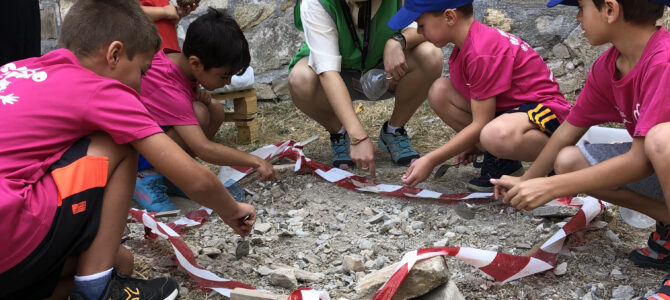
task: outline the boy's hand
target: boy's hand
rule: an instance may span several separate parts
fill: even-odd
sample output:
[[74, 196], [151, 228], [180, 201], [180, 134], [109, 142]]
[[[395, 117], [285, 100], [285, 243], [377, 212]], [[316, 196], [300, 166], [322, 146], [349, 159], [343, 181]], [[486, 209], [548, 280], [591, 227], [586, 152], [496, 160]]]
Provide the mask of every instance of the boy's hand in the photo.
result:
[[211, 104], [212, 100], [212, 98], [210, 94], [205, 89], [201, 88], [197, 88], [196, 95], [197, 93], [197, 100], [202, 103], [206, 105], [207, 105]]
[[259, 175], [259, 179], [265, 181], [275, 181], [276, 179], [276, 172], [273, 167], [270, 163], [260, 158], [258, 158], [257, 162], [257, 166], [255, 167], [256, 173], [257, 171]]
[[350, 145], [350, 154], [352, 159], [356, 165], [357, 168], [367, 171], [368, 170], [370, 171], [371, 179], [374, 180], [375, 178], [375, 171], [374, 152], [371, 140], [369, 138], [356, 145]]
[[221, 217], [223, 221], [242, 237], [249, 235], [254, 224], [256, 220], [256, 213], [255, 208], [251, 205], [244, 203], [237, 203], [238, 207], [237, 211], [232, 217], [226, 218]]
[[193, 4], [185, 6], [178, 6], [180, 5], [175, 6], [176, 11], [179, 19], [180, 19], [186, 16], [192, 12], [193, 12], [196, 8], [197, 10], [198, 4]]
[[[503, 202], [507, 203], [520, 210], [531, 210], [543, 205], [555, 198], [555, 197], [552, 193], [553, 188], [546, 182], [548, 178], [535, 178], [521, 182], [515, 186], [508, 185], [507, 187], [510, 188], [503, 199]], [[500, 179], [495, 183], [501, 184]]]
[[435, 167], [429, 160], [429, 159], [425, 156], [418, 159], [412, 163], [406, 172], [401, 179], [407, 186], [414, 187], [428, 178], [432, 172], [433, 168]]
[[472, 147], [472, 148], [465, 151], [464, 151], [456, 156], [456, 161], [457, 167], [461, 165], [466, 165], [471, 163], [475, 161], [480, 151], [476, 147]]
[[515, 186], [522, 182], [521, 178], [507, 175], [503, 175], [500, 179], [490, 179], [491, 183], [495, 185], [494, 189], [495, 199], [502, 200], [507, 194], [507, 192]]

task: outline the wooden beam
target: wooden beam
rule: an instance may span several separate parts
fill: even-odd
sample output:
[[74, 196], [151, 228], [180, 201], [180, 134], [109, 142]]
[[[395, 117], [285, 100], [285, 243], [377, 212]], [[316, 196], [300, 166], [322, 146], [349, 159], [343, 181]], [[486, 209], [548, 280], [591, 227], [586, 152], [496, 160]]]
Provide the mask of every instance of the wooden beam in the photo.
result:
[[235, 288], [231, 293], [230, 300], [284, 300], [288, 299], [288, 296], [282, 295], [271, 294], [267, 292], [263, 292], [256, 290], [245, 289], [239, 288]]

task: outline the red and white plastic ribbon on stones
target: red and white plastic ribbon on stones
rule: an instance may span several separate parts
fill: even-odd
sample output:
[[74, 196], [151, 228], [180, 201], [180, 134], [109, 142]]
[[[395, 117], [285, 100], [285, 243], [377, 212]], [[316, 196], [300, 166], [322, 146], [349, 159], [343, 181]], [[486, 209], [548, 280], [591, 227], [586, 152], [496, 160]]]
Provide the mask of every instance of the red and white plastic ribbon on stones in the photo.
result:
[[495, 279], [503, 283], [552, 269], [556, 267], [558, 254], [562, 247], [567, 236], [585, 227], [601, 212], [604, 207], [600, 201], [591, 197], [575, 198], [565, 204], [582, 206], [578, 213], [535, 252], [528, 256], [521, 256], [464, 247], [450, 247], [428, 248], [410, 252], [405, 255], [391, 277], [377, 292], [373, 300], [384, 300], [391, 299], [396, 292], [402, 282], [416, 262], [436, 256], [452, 256], [478, 268]]
[[194, 254], [183, 240], [180, 234], [179, 234], [169, 226], [157, 220], [152, 216], [143, 210], [131, 209], [130, 213], [133, 218], [140, 222], [146, 227], [152, 230], [153, 233], [168, 240], [172, 246], [176, 256], [178, 264], [202, 287], [211, 289], [225, 296], [230, 297], [231, 290], [236, 288], [255, 289], [253, 287], [240, 282], [234, 281], [220, 277], [213, 273], [197, 265]]
[[[267, 145], [250, 153], [266, 160], [276, 157], [283, 158], [287, 158], [296, 161], [295, 172], [311, 170], [322, 178], [341, 187], [356, 191], [376, 193], [394, 197], [411, 198], [420, 198], [439, 199], [449, 201], [461, 201], [471, 199], [479, 199], [492, 197], [492, 193], [471, 193], [445, 194], [429, 190], [404, 186], [373, 183], [369, 183], [367, 178], [352, 173], [335, 167], [312, 160], [306, 157], [302, 151], [303, 145], [309, 142], [309, 140], [298, 144], [294, 141], [288, 141]], [[253, 171], [251, 167], [236, 167], [222, 166], [218, 175], [221, 182], [225, 182], [230, 179], [237, 181]]]

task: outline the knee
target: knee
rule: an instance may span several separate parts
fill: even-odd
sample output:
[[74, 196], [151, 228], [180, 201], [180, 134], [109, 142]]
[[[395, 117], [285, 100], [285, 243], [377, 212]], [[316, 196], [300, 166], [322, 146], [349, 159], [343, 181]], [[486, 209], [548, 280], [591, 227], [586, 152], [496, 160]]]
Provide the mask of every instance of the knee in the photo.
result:
[[667, 158], [670, 153], [670, 149], [668, 141], [668, 136], [670, 136], [670, 123], [663, 123], [656, 126], [649, 130], [645, 138], [645, 143], [644, 143], [646, 155], [651, 159], [658, 158]]
[[443, 77], [434, 81], [432, 85], [429, 90], [428, 96], [428, 100], [429, 104], [433, 110], [437, 110], [441, 108], [450, 103], [450, 102], [447, 96], [453, 91], [454, 87], [449, 78]]
[[412, 53], [420, 64], [424, 72], [428, 71], [428, 75], [432, 76], [436, 75], [437, 76], [441, 75], [443, 67], [444, 59], [444, 55], [441, 49], [436, 47], [430, 42], [424, 42], [416, 46], [416, 48], [412, 50]]
[[304, 66], [298, 65], [289, 73], [288, 80], [289, 91], [290, 91], [293, 101], [300, 100], [307, 98], [307, 93], [309, 92], [309, 88], [315, 85], [317, 77], [313, 70], [308, 66]]
[[514, 157], [517, 151], [518, 147], [522, 147], [514, 136], [515, 132], [508, 127], [494, 122], [489, 122], [482, 130], [480, 134], [480, 142], [485, 149], [495, 156], [501, 158], [505, 158]]
[[555, 161], [554, 165], [554, 169], [557, 174], [562, 174], [571, 172], [576, 171], [588, 166], [588, 162], [581, 152], [578, 147], [574, 146], [570, 146], [562, 149], [558, 154]]
[[203, 127], [203, 128], [208, 126], [210, 121], [210, 112], [207, 106], [201, 102], [193, 102], [193, 107], [196, 118], [201, 127]]
[[124, 246], [120, 245], [115, 259], [114, 266], [118, 272], [124, 275], [128, 276], [132, 275], [134, 268], [134, 258], [132, 253]]

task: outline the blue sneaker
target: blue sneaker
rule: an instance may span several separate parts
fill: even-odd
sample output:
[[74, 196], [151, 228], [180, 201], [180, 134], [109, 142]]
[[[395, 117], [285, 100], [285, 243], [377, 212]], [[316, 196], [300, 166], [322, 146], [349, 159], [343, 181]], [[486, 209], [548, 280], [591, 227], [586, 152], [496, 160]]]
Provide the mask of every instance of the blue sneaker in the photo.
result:
[[167, 188], [164, 183], [164, 176], [156, 173], [146, 174], [140, 174], [137, 175], [135, 190], [132, 198], [143, 208], [151, 212], [162, 212], [166, 211], [177, 210], [177, 208], [170, 200], [167, 194]]
[[245, 193], [243, 189], [241, 187], [235, 180], [229, 179], [224, 183], [224, 186], [235, 200], [238, 202], [245, 202]]
[[178, 187], [169, 180], [166, 178], [164, 178], [164, 183], [167, 188], [166, 192], [170, 195], [176, 195], [185, 198], [189, 199], [189, 197]]
[[477, 192], [491, 192], [494, 190], [494, 186], [489, 180], [493, 178], [497, 179], [505, 175], [520, 176], [523, 174], [524, 170], [520, 161], [516, 160], [501, 159], [497, 158], [488, 152], [485, 151], [483, 161], [474, 166], [482, 169], [479, 177], [473, 178], [468, 182], [467, 187], [469, 190]]
[[396, 129], [395, 133], [387, 133], [386, 129], [388, 124], [388, 121], [383, 124], [378, 141], [378, 146], [382, 149], [386, 150], [390, 153], [393, 162], [398, 165], [407, 166], [420, 157], [419, 153], [416, 152], [411, 145], [405, 129], [402, 127]]
[[345, 132], [344, 134], [336, 133], [331, 133], [330, 135], [331, 147], [333, 159], [333, 166], [338, 168], [343, 169], [353, 168], [355, 165], [350, 155], [350, 142], [348, 134]]

